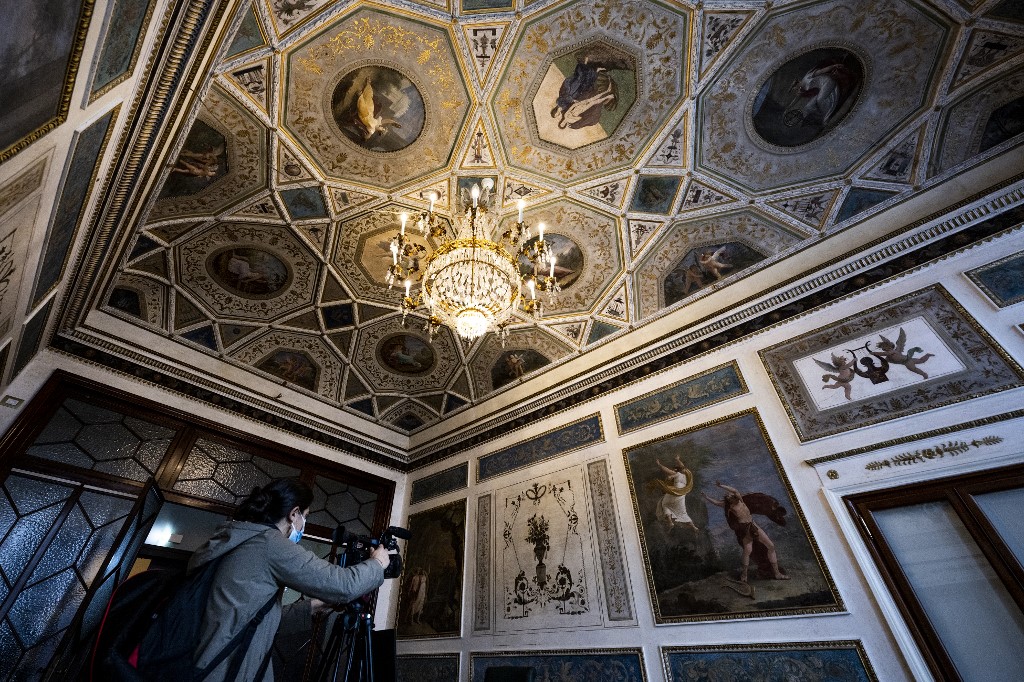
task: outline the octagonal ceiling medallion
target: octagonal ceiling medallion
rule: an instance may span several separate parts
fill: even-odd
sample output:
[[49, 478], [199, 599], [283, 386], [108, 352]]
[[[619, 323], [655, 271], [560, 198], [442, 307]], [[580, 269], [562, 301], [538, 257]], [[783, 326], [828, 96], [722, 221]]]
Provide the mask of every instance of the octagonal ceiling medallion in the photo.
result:
[[422, 330], [423, 320], [418, 317], [410, 317], [408, 325], [403, 328], [400, 317], [396, 315], [376, 321], [360, 329], [357, 335], [352, 361], [362, 368], [364, 376], [374, 388], [380, 391], [395, 391], [410, 394], [441, 390], [447, 386], [457, 369], [461, 368], [461, 358], [448, 331], [444, 330], [431, 341]]
[[[788, 8], [768, 17], [751, 39], [719, 70], [718, 75], [698, 99], [698, 119], [703, 125], [704, 135], [697, 138], [696, 166], [757, 192], [842, 174], [926, 104], [938, 63], [944, 56], [948, 27], [937, 16], [911, 2], [866, 1], [854, 10], [841, 0]], [[776, 36], [786, 36], [781, 51]]]
[[320, 395], [331, 401], [338, 400], [343, 368], [340, 359], [319, 336], [284, 330], [271, 330], [231, 353], [234, 359], [295, 386]]
[[[566, 200], [559, 200], [552, 203], [530, 208], [528, 219], [534, 224], [544, 222], [548, 228], [544, 236], [557, 260], [556, 271], [562, 289], [554, 303], [544, 303], [544, 318], [591, 312], [610, 286], [622, 273], [622, 258], [618, 224], [614, 217], [588, 206]], [[524, 275], [529, 273], [527, 259], [521, 258], [521, 269]]]
[[211, 87], [203, 102], [200, 112], [167, 175], [159, 197], [147, 220], [213, 213], [266, 186], [266, 135], [264, 127], [236, 101], [217, 87]]
[[447, 28], [403, 15], [387, 13], [375, 8], [361, 8], [284, 53], [285, 79], [282, 123], [327, 177], [391, 188], [447, 167], [472, 103]]
[[510, 165], [569, 183], [631, 164], [644, 152], [654, 134], [674, 111], [684, 97], [689, 16], [683, 10], [653, 2], [617, 3], [605, 5], [599, 12], [588, 2], [578, 2], [526, 21], [490, 103]]
[[175, 246], [178, 282], [208, 306], [215, 316], [263, 322], [283, 316], [313, 302], [319, 269], [317, 262], [310, 253], [287, 228], [262, 225], [219, 223]]

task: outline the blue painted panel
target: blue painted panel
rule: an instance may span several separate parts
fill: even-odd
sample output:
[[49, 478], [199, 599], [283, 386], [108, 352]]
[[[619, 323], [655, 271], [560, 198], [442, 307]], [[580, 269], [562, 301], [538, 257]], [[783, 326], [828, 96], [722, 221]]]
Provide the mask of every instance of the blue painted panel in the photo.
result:
[[614, 651], [605, 653], [598, 650], [568, 653], [516, 652], [498, 655], [472, 654], [471, 680], [485, 681], [487, 669], [493, 667], [528, 667], [534, 669], [535, 680], [614, 680], [618, 682], [645, 682], [642, 658], [639, 651]]
[[410, 503], [414, 504], [418, 502], [450, 492], [466, 488], [468, 484], [468, 461], [461, 464], [431, 475], [412, 481], [412, 487]]
[[856, 647], [831, 649], [775, 649], [751, 651], [738, 648], [734, 650], [670, 651], [665, 654], [670, 682], [710, 682], [727, 679], [740, 680], [772, 680], [799, 679], [803, 682], [869, 682], [875, 678], [865, 668]]
[[598, 414], [594, 414], [580, 421], [527, 440], [478, 459], [478, 482], [548, 459], [571, 452], [604, 440], [602, 425]]
[[615, 405], [619, 434], [624, 434], [679, 415], [688, 413], [737, 395], [748, 392], [734, 362], [698, 376], [692, 377], [652, 393]]
[[459, 679], [459, 654], [450, 655], [398, 656], [396, 660], [396, 682], [449, 682]]
[[93, 81], [91, 91], [95, 93], [125, 74], [131, 69], [133, 56], [142, 33], [149, 10], [151, 0], [116, 0], [112, 10]]
[[15, 378], [36, 354], [39, 348], [53, 302], [53, 298], [25, 324], [24, 329], [18, 349], [11, 377], [11, 382]]
[[33, 298], [33, 305], [37, 305], [52, 289], [61, 278], [79, 220], [93, 184], [95, 167], [102, 151], [108, 130], [113, 118], [113, 110], [93, 123], [80, 134], [76, 142], [69, 169], [58, 201], [55, 218], [46, 242]]

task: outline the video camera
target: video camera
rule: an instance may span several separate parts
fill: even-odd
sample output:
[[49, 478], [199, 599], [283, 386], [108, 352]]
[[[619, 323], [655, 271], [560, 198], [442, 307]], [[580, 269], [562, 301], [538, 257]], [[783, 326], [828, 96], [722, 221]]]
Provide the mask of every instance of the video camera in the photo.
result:
[[411, 537], [411, 532], [405, 528], [394, 526], [388, 527], [378, 538], [350, 533], [345, 530], [344, 526], [338, 526], [332, 536], [332, 543], [339, 547], [338, 561], [339, 565], [344, 566], [355, 564], [369, 559], [375, 548], [381, 546], [391, 553], [389, 566], [384, 572], [384, 578], [389, 579], [397, 578], [401, 574], [402, 566], [401, 556], [398, 552], [398, 539], [407, 540]]

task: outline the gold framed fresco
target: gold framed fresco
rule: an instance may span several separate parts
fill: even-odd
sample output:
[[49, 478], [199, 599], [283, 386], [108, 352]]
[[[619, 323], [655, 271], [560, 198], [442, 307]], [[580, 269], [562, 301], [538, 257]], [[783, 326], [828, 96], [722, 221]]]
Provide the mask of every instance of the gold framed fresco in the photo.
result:
[[1024, 371], [941, 285], [936, 284], [848, 317], [758, 352], [801, 442], [812, 440], [1024, 385]]
[[836, 612], [844, 606], [757, 410], [750, 409], [627, 448], [623, 452], [656, 624]]
[[424, 639], [460, 636], [461, 632], [465, 551], [467, 500], [461, 499], [450, 503], [410, 515], [407, 527], [411, 534], [406, 549], [399, 593], [396, 635], [397, 639]]
[[0, 114], [0, 163], [4, 162], [65, 121], [69, 110], [75, 82], [89, 25], [94, 9], [94, 0], [67, 1], [52, 3], [29, 3], [4, 18], [6, 29], [0, 39], [0, 55], [10, 55], [16, 59], [0, 58], [0, 91], [8, 104]]

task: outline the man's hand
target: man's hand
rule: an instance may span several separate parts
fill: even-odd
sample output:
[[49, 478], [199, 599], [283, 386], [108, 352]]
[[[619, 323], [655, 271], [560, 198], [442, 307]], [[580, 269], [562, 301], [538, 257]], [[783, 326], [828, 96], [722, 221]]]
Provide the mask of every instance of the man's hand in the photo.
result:
[[377, 546], [371, 554], [371, 558], [377, 561], [381, 565], [382, 569], [386, 570], [390, 563], [390, 555], [387, 549], [382, 546]]

